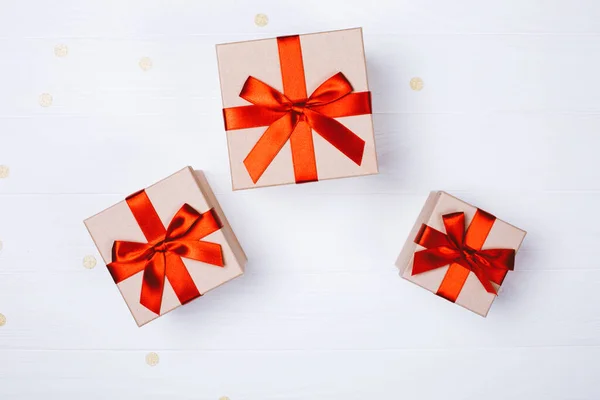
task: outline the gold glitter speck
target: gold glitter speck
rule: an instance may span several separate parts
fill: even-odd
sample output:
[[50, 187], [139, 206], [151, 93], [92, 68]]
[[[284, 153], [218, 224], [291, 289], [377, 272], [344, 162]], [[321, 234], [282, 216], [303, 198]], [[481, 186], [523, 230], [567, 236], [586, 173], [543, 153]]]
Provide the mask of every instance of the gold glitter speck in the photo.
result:
[[153, 65], [152, 59], [148, 57], [144, 57], [140, 59], [139, 64], [139, 65], [142, 70], [147, 71], [151, 69]]
[[56, 45], [54, 49], [54, 52], [56, 56], [62, 58], [67, 56], [68, 54], [68, 49], [67, 45], [61, 44], [57, 45]]
[[218, 399], [220, 400], [230, 400], [230, 398], [226, 396], [223, 396]]
[[0, 326], [4, 326], [6, 323], [6, 317], [2, 314], [0, 314]]
[[93, 269], [96, 265], [97, 262], [94, 256], [90, 255], [86, 255], [83, 260], [83, 266], [88, 269]]
[[0, 178], [7, 178], [9, 175], [10, 170], [8, 166], [4, 165], [0, 165]]
[[418, 77], [415, 77], [410, 80], [410, 86], [412, 90], [419, 91], [423, 89], [424, 83], [422, 79]]
[[159, 362], [159, 358], [158, 354], [154, 352], [151, 352], [146, 355], [146, 363], [150, 366], [156, 366]]
[[257, 26], [262, 27], [266, 26], [269, 23], [268, 16], [265, 14], [260, 13], [256, 15], [254, 21]]
[[52, 105], [53, 99], [51, 94], [47, 93], [42, 93], [39, 97], [39, 104], [43, 107], [48, 107]]

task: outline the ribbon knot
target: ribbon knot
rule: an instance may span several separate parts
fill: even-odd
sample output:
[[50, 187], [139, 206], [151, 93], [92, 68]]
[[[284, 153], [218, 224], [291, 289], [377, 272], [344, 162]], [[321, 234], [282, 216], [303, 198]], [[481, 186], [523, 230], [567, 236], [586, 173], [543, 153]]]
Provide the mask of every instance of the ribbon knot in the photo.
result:
[[291, 111], [299, 115], [299, 116], [303, 116], [304, 115], [304, 111], [307, 106], [307, 102], [305, 99], [305, 101], [293, 103], [291, 107], [290, 108]]
[[478, 251], [467, 246], [463, 246], [461, 249], [463, 256], [465, 259], [470, 260], [476, 255], [477, 252]]
[[[455, 301], [463, 286], [469, 272], [473, 272], [488, 293], [497, 294], [496, 289], [492, 283], [500, 285], [508, 271], [514, 269], [515, 249], [481, 249], [496, 219], [494, 216], [478, 209], [471, 223], [465, 233], [465, 217], [463, 212], [447, 214], [442, 216], [446, 234], [423, 224], [414, 242], [426, 248], [415, 253], [413, 267], [412, 276], [448, 265], [451, 265], [438, 290], [439, 295], [451, 301]], [[458, 269], [466, 270], [466, 274], [462, 272], [457, 272]]]
[[112, 262], [106, 265], [116, 284], [142, 271], [143, 275], [140, 303], [156, 314], [160, 314], [165, 282], [167, 278], [180, 302], [184, 304], [201, 295], [181, 257], [224, 267], [221, 245], [199, 240], [220, 229], [221, 225], [212, 209], [202, 214], [186, 203], [177, 211], [166, 230], [145, 191], [141, 191], [127, 197], [126, 202], [148, 242], [143, 243], [124, 241], [114, 241], [112, 251]]
[[163, 240], [155, 245], [153, 247], [154, 252], [159, 253], [163, 253], [167, 251], [168, 251], [167, 245], [166, 241]]
[[[365, 142], [341, 123], [323, 113], [326, 109], [352, 92], [352, 87], [350, 83], [342, 73], [337, 73], [322, 84], [305, 100], [293, 101], [284, 94], [265, 83], [251, 76], [246, 81], [239, 96], [265, 111], [277, 112], [281, 114], [278, 119], [271, 124], [243, 162], [255, 184], [286, 142], [295, 135], [300, 135], [304, 128], [312, 129], [358, 165], [362, 164]], [[309, 126], [303, 127], [304, 123]]]
[[247, 106], [225, 108], [223, 111], [226, 130], [232, 130], [266, 126], [268, 127], [244, 160], [244, 164], [253, 182], [256, 183], [286, 143], [290, 140], [296, 183], [318, 180], [317, 175], [312, 134], [313, 130], [345, 155], [357, 165], [361, 165], [365, 146], [364, 140], [335, 119], [339, 117], [371, 114], [371, 103], [370, 92], [354, 92], [350, 83], [342, 73], [337, 73], [325, 81], [309, 96], [307, 94], [299, 36], [277, 38], [284, 92], [280, 92], [267, 84], [249, 75], [245, 82], [239, 96], [253, 105]]

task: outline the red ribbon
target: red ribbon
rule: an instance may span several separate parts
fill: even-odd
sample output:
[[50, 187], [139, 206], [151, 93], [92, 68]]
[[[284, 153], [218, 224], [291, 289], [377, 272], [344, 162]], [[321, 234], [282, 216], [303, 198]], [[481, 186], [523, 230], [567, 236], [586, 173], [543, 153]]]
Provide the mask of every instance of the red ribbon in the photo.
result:
[[450, 266], [436, 294], [455, 302], [470, 272], [474, 273], [488, 293], [498, 294], [492, 283], [501, 284], [509, 270], [514, 270], [515, 249], [481, 249], [496, 219], [493, 215], [478, 209], [465, 234], [465, 218], [463, 212], [459, 212], [443, 215], [443, 222], [446, 230], [446, 234], [423, 224], [414, 242], [427, 249], [415, 252], [412, 276], [448, 265]]
[[303, 63], [299, 36], [277, 37], [284, 93], [251, 76], [246, 81], [239, 96], [254, 105], [228, 108], [223, 110], [226, 131], [231, 130], [269, 126], [245, 159], [244, 164], [253, 182], [257, 182], [288, 140], [290, 141], [296, 183], [318, 181], [312, 134], [312, 129], [355, 163], [361, 165], [366, 142], [334, 118], [367, 114], [371, 114], [371, 101], [370, 92], [360, 92], [354, 93], [351, 84], [342, 73], [335, 74], [319, 86], [311, 95], [307, 96]]
[[145, 191], [142, 190], [127, 197], [126, 202], [149, 243], [142, 243], [123, 241], [115, 241], [112, 250], [112, 261], [108, 266], [109, 271], [115, 282], [118, 283], [144, 270], [140, 303], [156, 314], [160, 314], [165, 281], [167, 277], [182, 305], [201, 295], [183, 262], [182, 257], [224, 267], [221, 245], [199, 240], [223, 227], [212, 209], [201, 214], [188, 204], [184, 204], [175, 215], [166, 230]]

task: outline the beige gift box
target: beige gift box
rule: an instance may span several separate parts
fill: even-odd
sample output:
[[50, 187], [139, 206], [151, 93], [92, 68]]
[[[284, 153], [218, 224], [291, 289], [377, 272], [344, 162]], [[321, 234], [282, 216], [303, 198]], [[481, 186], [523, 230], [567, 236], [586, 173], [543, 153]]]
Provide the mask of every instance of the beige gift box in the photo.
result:
[[[420, 234], [423, 224], [443, 233], [447, 233], [441, 216], [457, 212], [464, 212], [465, 218], [465, 228], [469, 226], [478, 209], [467, 203], [442, 191], [437, 191], [430, 194], [396, 262], [402, 277], [436, 294], [450, 266], [442, 267], [418, 274], [412, 275], [414, 256], [415, 252], [426, 249], [413, 241]], [[465, 282], [456, 299], [455, 303], [485, 317], [497, 295], [487, 292], [473, 272], [469, 272]], [[518, 250], [525, 236], [526, 232], [499, 219], [495, 219], [481, 249], [511, 249]], [[499, 290], [499, 285], [492, 283], [495, 289]]]
[[[186, 203], [200, 213], [204, 213], [212, 209], [223, 227], [199, 240], [220, 244], [224, 263], [222, 267], [182, 257], [183, 262], [199, 292], [204, 294], [230, 280], [243, 274], [247, 259], [203, 173], [187, 167], [144, 190], [165, 228], [169, 226], [170, 222], [181, 207]], [[84, 221], [106, 265], [112, 262], [112, 249], [114, 241], [124, 241], [147, 243], [145, 236], [126, 201], [122, 201]], [[181, 305], [167, 276], [165, 282], [159, 315], [155, 313], [140, 303], [143, 275], [141, 271], [117, 284], [117, 285], [137, 324], [141, 326]]]
[[[306, 91], [308, 97], [325, 81], [340, 72], [345, 76], [350, 83], [354, 92], [369, 92], [368, 86], [362, 32], [361, 28], [303, 35], [299, 35], [302, 62], [304, 70]], [[251, 76], [267, 84], [278, 91], [284, 93], [283, 79], [277, 38], [233, 43], [217, 45], [217, 53], [223, 105], [224, 109], [251, 105], [240, 96], [246, 80]], [[290, 139], [284, 145], [258, 180], [254, 183], [243, 161], [255, 146], [268, 127], [266, 126], [226, 130], [233, 190], [296, 183]], [[365, 141], [362, 162], [358, 165], [312, 129], [312, 135], [318, 180], [376, 174], [378, 170], [371, 113], [334, 118]]]

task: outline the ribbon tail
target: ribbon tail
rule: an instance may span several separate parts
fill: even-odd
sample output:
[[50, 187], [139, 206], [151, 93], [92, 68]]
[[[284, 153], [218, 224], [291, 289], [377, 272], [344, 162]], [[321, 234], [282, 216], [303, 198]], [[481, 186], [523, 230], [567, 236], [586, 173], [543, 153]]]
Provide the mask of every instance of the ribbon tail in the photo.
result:
[[283, 147], [290, 137], [294, 128], [294, 124], [290, 113], [289, 112], [269, 126], [249, 153], [243, 162], [254, 184], [256, 184], [262, 175]]
[[167, 260], [166, 275], [177, 297], [182, 305], [187, 303], [201, 295], [181, 257], [175, 254], [171, 254], [167, 251], [166, 256]]
[[486, 290], [487, 292], [492, 294], [497, 295], [497, 291], [495, 287], [491, 284], [491, 279], [485, 271], [485, 270], [478, 265], [471, 265], [471, 270], [476, 276]]
[[147, 262], [143, 277], [140, 301], [141, 304], [153, 312], [160, 315], [163, 294], [164, 290], [166, 261], [164, 253], [158, 253]]
[[365, 145], [365, 141], [349, 129], [339, 122], [334, 119], [306, 108], [304, 112], [308, 120], [309, 124], [316, 132], [356, 164], [361, 166]]
[[511, 249], [486, 249], [478, 252], [476, 256], [477, 263], [483, 268], [491, 281], [499, 285], [502, 283], [508, 271], [514, 269], [515, 255], [515, 250]]
[[143, 261], [127, 262], [114, 261], [106, 265], [109, 271], [109, 272], [115, 283], [119, 283], [140, 272], [143, 271], [147, 263], [147, 259]]

